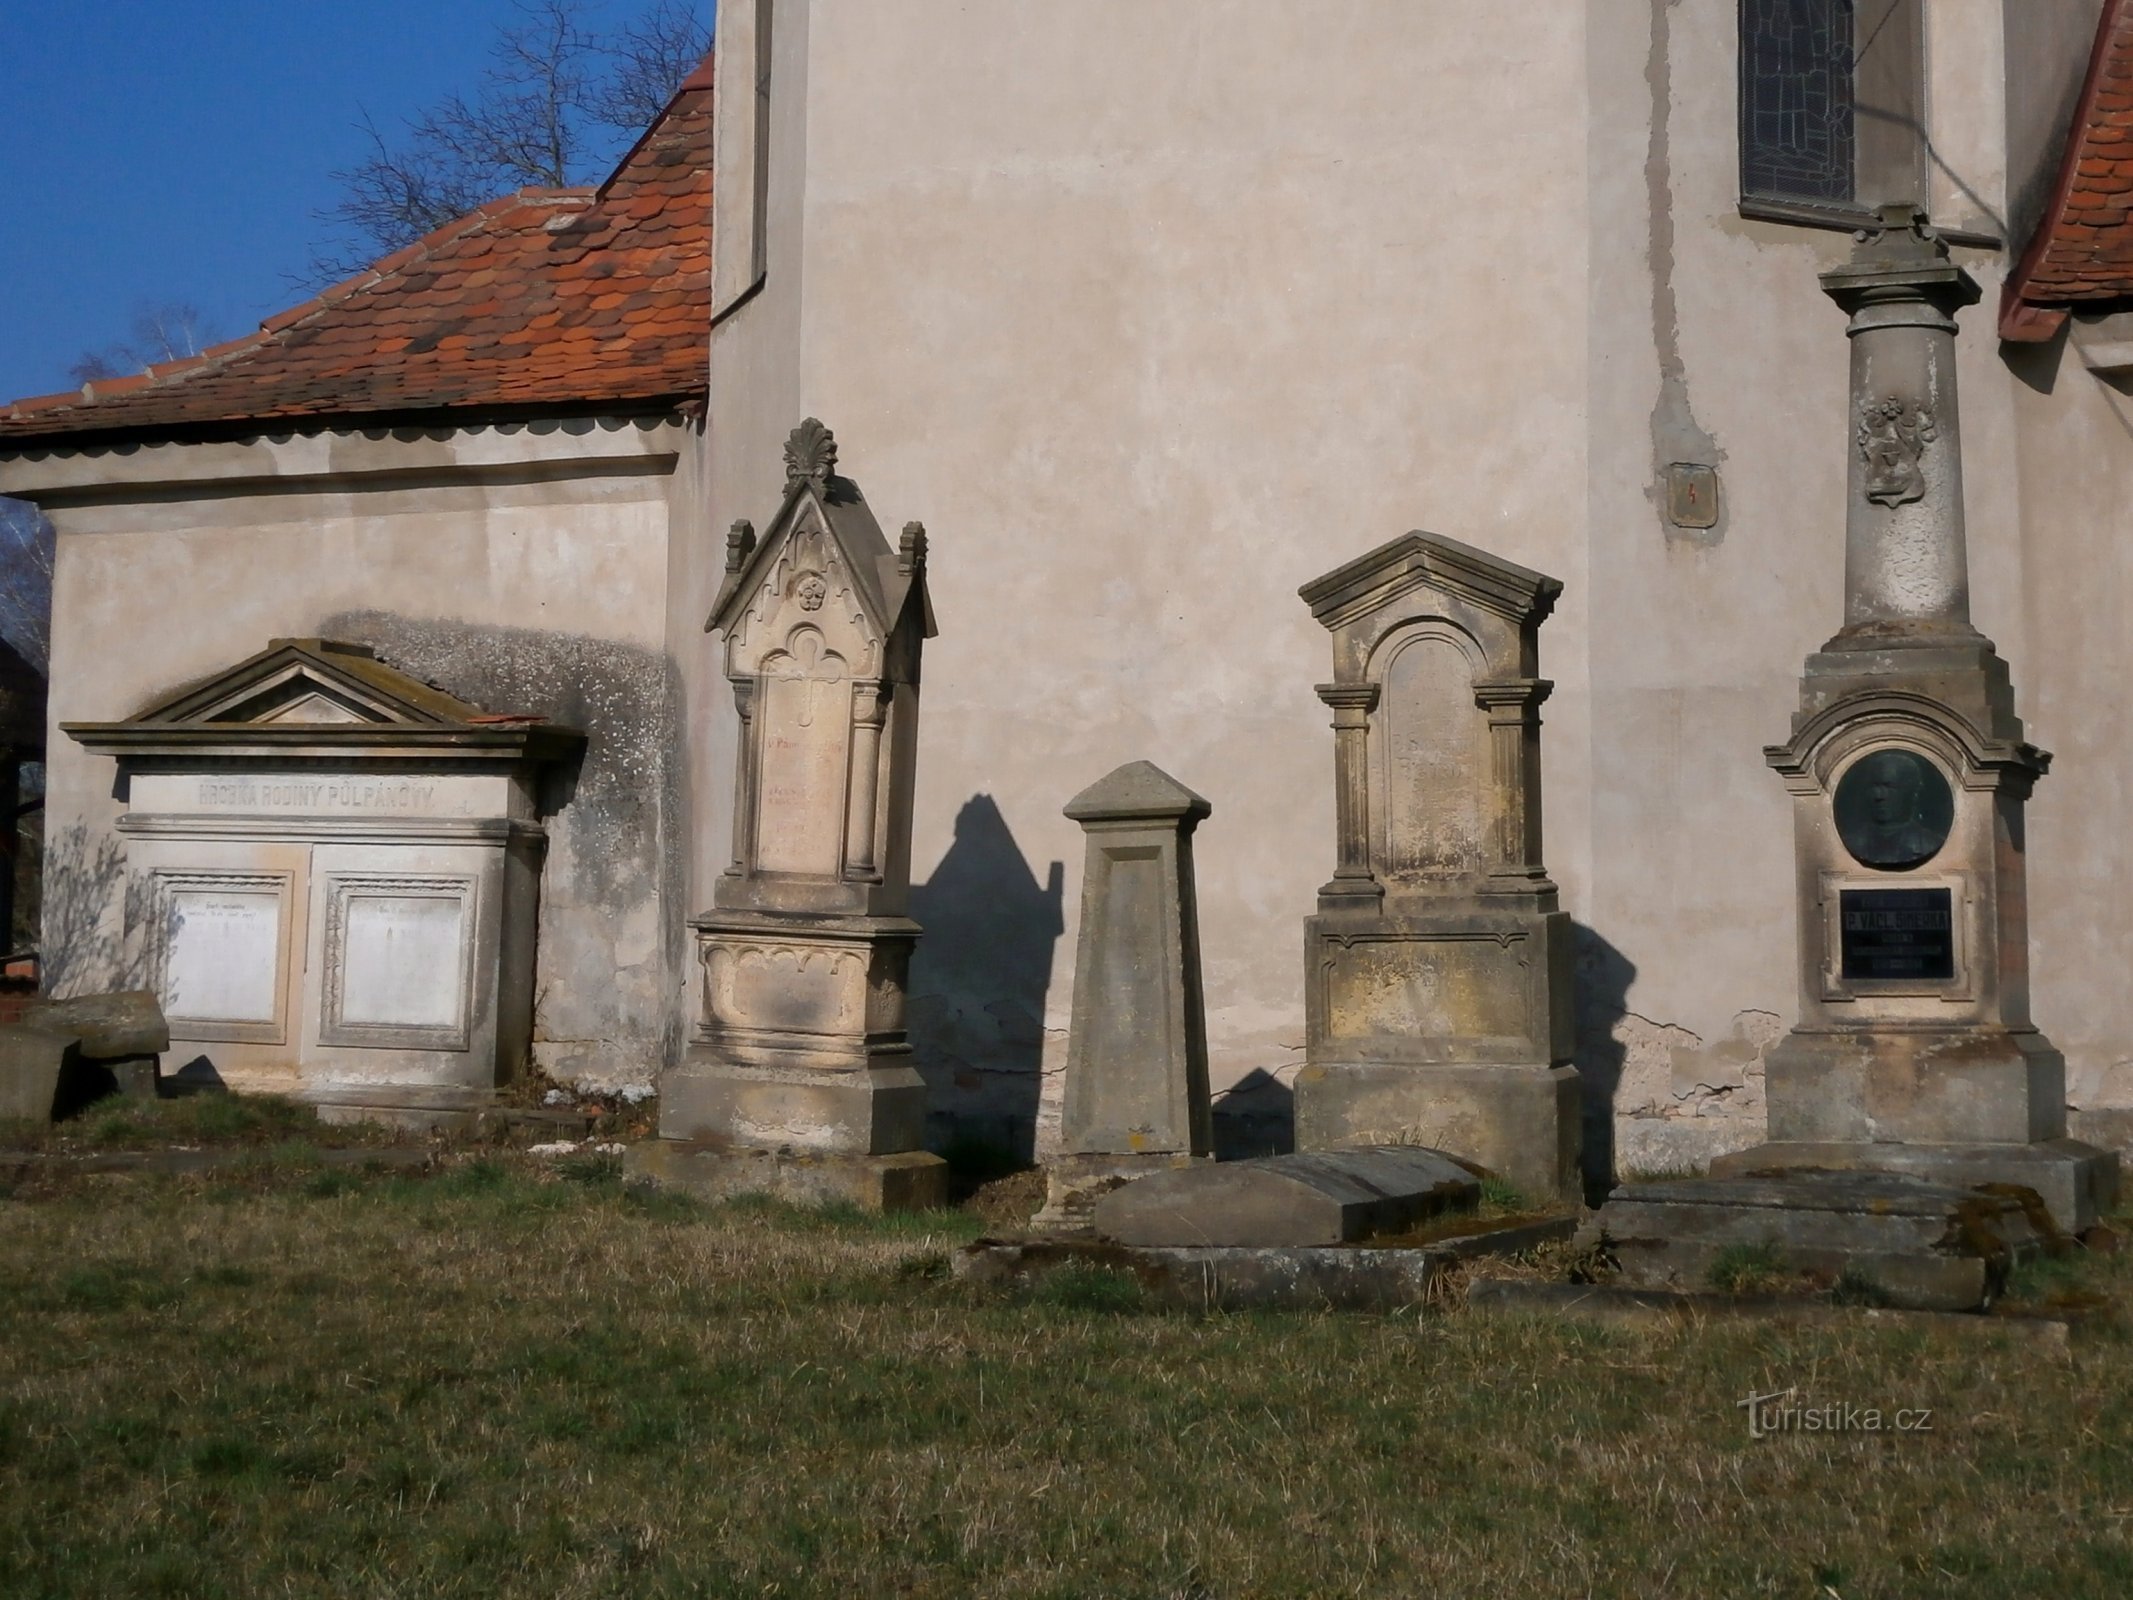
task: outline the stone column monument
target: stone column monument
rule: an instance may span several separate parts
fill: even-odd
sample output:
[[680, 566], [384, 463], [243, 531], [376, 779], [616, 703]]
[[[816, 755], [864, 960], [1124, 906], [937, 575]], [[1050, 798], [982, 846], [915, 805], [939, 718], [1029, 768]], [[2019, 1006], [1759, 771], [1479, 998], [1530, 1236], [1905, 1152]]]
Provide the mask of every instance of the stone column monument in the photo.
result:
[[1537, 634], [1562, 584], [1444, 537], [1416, 531], [1307, 584], [1300, 593], [1333, 637], [1335, 678], [1318, 692], [1334, 712], [1338, 846], [1336, 870], [1306, 927], [1306, 1064], [1295, 1082], [1297, 1144], [1306, 1151], [1403, 1142], [1432, 1146], [1487, 1168], [1535, 1199], [1578, 1190], [1580, 1089], [1572, 1066], [1571, 928], [1542, 865], [1538, 709], [1552, 685], [1537, 675]]
[[1981, 292], [1911, 206], [1887, 206], [1847, 263], [1823, 275], [1822, 288], [1849, 316], [1851, 395], [1844, 627], [1806, 662], [1791, 739], [1765, 752], [1794, 799], [1800, 1022], [1768, 1059], [1768, 1144], [1725, 1158], [1713, 1170], [1734, 1175], [1789, 1169], [1870, 1169], [1906, 1173], [1954, 1186], [2015, 1183], [2039, 1192], [2062, 1229], [2085, 1230], [2116, 1193], [2116, 1157], [2066, 1138], [2063, 1059], [2030, 1019], [2023, 805], [2050, 758], [2024, 740], [2006, 664], [1970, 622], [1954, 343], [1956, 314]]
[[919, 927], [905, 915], [922, 640], [935, 633], [925, 582], [926, 534], [912, 522], [892, 550], [856, 485], [839, 474], [831, 432], [810, 418], [789, 436], [784, 500], [760, 539], [745, 521], [729, 535], [726, 577], [706, 628], [722, 635], [739, 725], [732, 863], [716, 887], [714, 910], [692, 921], [702, 973], [701, 1018], [684, 1059], [662, 1082], [659, 1142], [639, 1148], [636, 1171], [711, 1192], [756, 1190], [898, 1208], [942, 1203], [946, 1168], [921, 1148], [926, 1099], [905, 1032], [906, 973]]
[[1048, 1204], [1036, 1220], [1040, 1228], [1079, 1229], [1097, 1195], [1137, 1177], [1211, 1156], [1211, 1112], [1192, 856], [1192, 832], [1212, 812], [1209, 803], [1149, 762], [1125, 764], [1079, 793], [1063, 809], [1087, 834], [1060, 1155], [1048, 1167]]

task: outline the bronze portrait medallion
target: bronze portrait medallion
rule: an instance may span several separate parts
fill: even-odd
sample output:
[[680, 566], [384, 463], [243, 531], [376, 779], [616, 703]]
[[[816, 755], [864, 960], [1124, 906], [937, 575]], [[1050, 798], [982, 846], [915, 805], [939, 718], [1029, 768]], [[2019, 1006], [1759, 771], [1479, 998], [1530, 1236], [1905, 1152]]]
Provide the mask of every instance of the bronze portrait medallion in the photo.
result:
[[1846, 850], [1862, 865], [1883, 870], [1908, 870], [1929, 861], [1945, 844], [1953, 822], [1953, 795], [1947, 780], [1933, 763], [1912, 751], [1885, 747], [1858, 758], [1844, 773], [1833, 796], [1836, 827]]

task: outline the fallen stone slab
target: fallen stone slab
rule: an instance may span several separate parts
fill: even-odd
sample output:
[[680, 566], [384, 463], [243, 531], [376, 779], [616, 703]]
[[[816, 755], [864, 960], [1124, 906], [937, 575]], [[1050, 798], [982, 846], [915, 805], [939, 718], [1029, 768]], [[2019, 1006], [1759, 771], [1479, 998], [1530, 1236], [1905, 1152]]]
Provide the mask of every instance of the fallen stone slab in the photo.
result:
[[1825, 1289], [1843, 1280], [1897, 1308], [1962, 1312], [1982, 1308], [1996, 1296], [2013, 1266], [2038, 1254], [2055, 1238], [2048, 1213], [2033, 1193], [2000, 1189], [1966, 1189], [1893, 1173], [1802, 1171], [1753, 1177], [1725, 1177], [1618, 1186], [1598, 1213], [1599, 1229], [1627, 1287], [1692, 1291], [1724, 1286], [1713, 1279], [1726, 1271], [1755, 1270]]
[[1131, 1276], [1152, 1305], [1189, 1310], [1270, 1309], [1392, 1311], [1421, 1304], [1444, 1273], [1458, 1263], [1486, 1255], [1506, 1256], [1571, 1236], [1575, 1219], [1562, 1217], [1498, 1228], [1420, 1246], [1134, 1247], [1092, 1240], [980, 1241], [964, 1248], [953, 1261], [956, 1277], [986, 1287], [1029, 1288], [1060, 1272], [1107, 1269]]
[[1948, 1333], [1962, 1337], [1993, 1336], [2049, 1354], [2064, 1355], [2069, 1349], [2070, 1327], [2066, 1318], [2001, 1316], [1832, 1304], [1784, 1296], [1733, 1296], [1714, 1293], [1513, 1279], [1475, 1279], [1467, 1285], [1466, 1308], [1477, 1315], [1535, 1315], [1615, 1327], [1669, 1329], [1708, 1320], [1748, 1320], [1810, 1326], [1889, 1328]]
[[24, 1024], [79, 1037], [83, 1057], [101, 1061], [158, 1055], [170, 1048], [171, 1040], [168, 1024], [155, 993], [146, 989], [33, 1001], [25, 1011]]
[[1303, 1152], [1224, 1163], [1206, 1163], [1155, 1173], [1100, 1196], [1091, 1211], [1091, 1228], [1101, 1240], [1142, 1247], [1297, 1247], [1347, 1244], [1409, 1230], [1433, 1215], [1477, 1206], [1481, 1187], [1475, 1175], [1443, 1153], [1415, 1146], [1386, 1146], [1348, 1150]]
[[0, 1026], [0, 1117], [42, 1123], [51, 1121], [63, 1077], [80, 1066], [79, 1042], [71, 1035], [30, 1026]]

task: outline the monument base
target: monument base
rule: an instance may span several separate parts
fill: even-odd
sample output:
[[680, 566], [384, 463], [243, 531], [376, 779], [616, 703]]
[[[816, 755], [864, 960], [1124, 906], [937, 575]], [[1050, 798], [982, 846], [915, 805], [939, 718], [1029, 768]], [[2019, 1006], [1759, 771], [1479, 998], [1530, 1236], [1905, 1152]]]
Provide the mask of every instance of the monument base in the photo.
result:
[[663, 1139], [834, 1154], [885, 1155], [919, 1149], [923, 1143], [926, 1103], [925, 1085], [903, 1051], [875, 1064], [860, 1067], [754, 1064], [733, 1061], [721, 1052], [698, 1043], [661, 1080], [659, 1133]]
[[1047, 1195], [1045, 1206], [1031, 1218], [1030, 1227], [1035, 1232], [1061, 1236], [1087, 1236], [1091, 1231], [1091, 1214], [1096, 1201], [1106, 1194], [1126, 1184], [1160, 1172], [1212, 1162], [1212, 1157], [1196, 1157], [1184, 1152], [1079, 1152], [1061, 1154], [1046, 1165]]
[[1296, 1146], [1300, 1152], [1389, 1145], [1419, 1145], [1449, 1153], [1484, 1169], [1534, 1201], [1581, 1197], [1581, 1088], [1575, 1069], [1566, 1065], [1333, 1062], [1306, 1065], [1294, 1082]]
[[1736, 1287], [1723, 1279], [1747, 1263], [1802, 1290], [1847, 1289], [1902, 1309], [1975, 1310], [1990, 1304], [2014, 1266], [2041, 1253], [2051, 1242], [2023, 1199], [1958, 1184], [1880, 1172], [1799, 1171], [1620, 1186], [1598, 1213], [1601, 1229], [1628, 1287], [1684, 1290]]
[[1882, 1027], [1793, 1030], [1769, 1052], [1766, 1083], [1769, 1137], [1772, 1143], [1878, 1142], [2025, 1144], [2060, 1138], [2066, 1134], [2064, 1057], [2038, 1030], [1999, 1027]]
[[2056, 1229], [2074, 1236], [2085, 1232], [2115, 1205], [2118, 1186], [2118, 1158], [2112, 1153], [2072, 1139], [2060, 1138], [2029, 1143], [1909, 1144], [1854, 1142], [1771, 1142], [1721, 1157], [1710, 1167], [1713, 1178], [1754, 1178], [1807, 1173], [1900, 1174], [1963, 1190], [1983, 1185], [2013, 1185], [2034, 1191], [2042, 1200]]
[[767, 1195], [801, 1205], [845, 1203], [880, 1212], [939, 1209], [947, 1204], [947, 1165], [940, 1157], [920, 1150], [877, 1155], [725, 1147], [663, 1138], [631, 1146], [624, 1160], [624, 1179], [715, 1200], [744, 1195]]

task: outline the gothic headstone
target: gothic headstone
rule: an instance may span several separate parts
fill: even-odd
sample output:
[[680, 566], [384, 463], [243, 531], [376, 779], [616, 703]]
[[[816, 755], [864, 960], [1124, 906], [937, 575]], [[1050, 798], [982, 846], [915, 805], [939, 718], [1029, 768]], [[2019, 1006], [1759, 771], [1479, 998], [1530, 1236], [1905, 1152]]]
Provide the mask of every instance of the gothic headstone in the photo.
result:
[[1790, 1168], [1883, 1169], [1959, 1185], [2014, 1183], [2037, 1190], [2063, 1230], [2086, 1229], [2116, 1193], [2116, 1157], [2067, 1138], [2063, 1058], [2030, 1019], [2024, 804], [2050, 758], [2025, 740], [2006, 664], [1969, 619], [1954, 316], [1981, 292], [1912, 207], [1894, 205], [1822, 287], [1850, 316], [1851, 401], [1844, 627], [1807, 661], [1790, 739], [1765, 751], [1792, 796], [1797, 869], [1800, 1021], [1768, 1059], [1769, 1144], [1728, 1157], [1713, 1170], [1750, 1174]]
[[1144, 1174], [1211, 1155], [1211, 1114], [1191, 844], [1194, 829], [1212, 811], [1208, 802], [1147, 761], [1122, 766], [1075, 796], [1064, 809], [1087, 836], [1060, 1156], [1049, 1166], [1047, 1207], [1037, 1220], [1041, 1227], [1077, 1228], [1093, 1196]]
[[1413, 1142], [1475, 1162], [1536, 1199], [1574, 1192], [1578, 1172], [1580, 1108], [1572, 1057], [1570, 925], [1541, 863], [1539, 707], [1552, 685], [1537, 676], [1537, 633], [1561, 589], [1560, 582], [1438, 535], [1412, 532], [1306, 585], [1300, 593], [1332, 636], [1335, 678], [1318, 691], [1334, 712], [1338, 865], [1306, 927], [1306, 1063], [1295, 1084], [1296, 1139], [1303, 1150]]
[[921, 645], [935, 631], [925, 584], [926, 533], [912, 522], [892, 549], [855, 483], [839, 474], [831, 432], [809, 418], [787, 440], [784, 499], [760, 538], [743, 522], [730, 533], [726, 576], [706, 628], [721, 633], [739, 730], [731, 865], [716, 885], [714, 910], [692, 921], [701, 969], [700, 1020], [684, 1058], [663, 1081], [659, 1144], [641, 1148], [638, 1171], [721, 1192], [757, 1189], [899, 1206], [940, 1203], [945, 1167], [920, 1148], [926, 1098], [905, 1031], [906, 972], [920, 928], [906, 914]]

